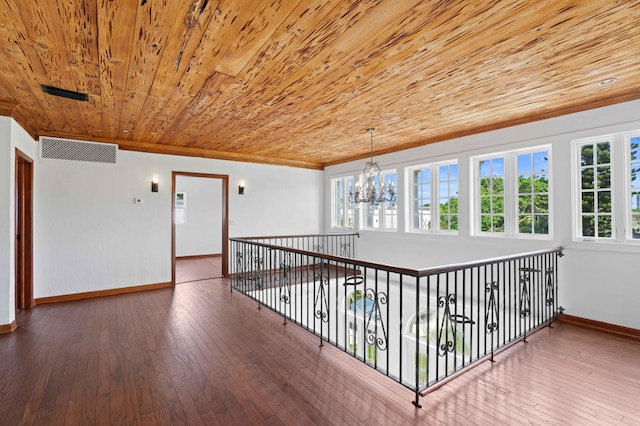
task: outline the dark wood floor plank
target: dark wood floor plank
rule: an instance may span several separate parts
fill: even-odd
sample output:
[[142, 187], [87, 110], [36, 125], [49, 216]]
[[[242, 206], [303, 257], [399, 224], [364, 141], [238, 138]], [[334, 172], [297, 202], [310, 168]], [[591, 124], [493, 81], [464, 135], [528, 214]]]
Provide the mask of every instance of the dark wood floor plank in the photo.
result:
[[176, 284], [181, 283], [196, 281], [207, 279], [220, 278], [222, 277], [222, 256], [207, 256], [209, 257], [189, 258], [177, 258], [175, 265], [175, 276]]
[[495, 363], [486, 362], [420, 400], [424, 408], [416, 409], [411, 403], [414, 393], [332, 346], [319, 347], [319, 339], [292, 323], [283, 326], [282, 318], [239, 293], [230, 293], [227, 280], [217, 279], [182, 284], [174, 288], [41, 306], [19, 314], [17, 331], [0, 337], [0, 425], [64, 424], [71, 425], [95, 424], [212, 425], [244, 424], [301, 425], [368, 424], [403, 425], [407, 424], [506, 425], [521, 424], [640, 425], [640, 342], [562, 323], [529, 336], [529, 344], [521, 343], [497, 355]]

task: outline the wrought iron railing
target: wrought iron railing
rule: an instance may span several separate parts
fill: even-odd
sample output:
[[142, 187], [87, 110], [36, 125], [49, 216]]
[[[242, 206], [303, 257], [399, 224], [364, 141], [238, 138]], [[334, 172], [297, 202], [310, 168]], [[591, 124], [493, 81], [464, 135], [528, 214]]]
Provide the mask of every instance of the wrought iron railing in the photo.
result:
[[359, 233], [341, 233], [339, 234], [316, 234], [277, 236], [245, 237], [239, 240], [257, 242], [280, 247], [291, 248], [309, 252], [319, 253], [350, 258], [355, 258], [355, 239], [359, 237]]
[[[560, 248], [449, 266], [415, 270], [367, 262], [339, 255], [341, 249], [333, 250], [331, 254], [309, 250], [307, 241], [298, 248], [283, 246], [292, 244], [296, 237], [284, 237], [282, 245], [276, 237], [265, 239], [231, 239], [231, 288], [247, 295], [291, 321], [320, 337], [320, 345], [327, 341], [416, 392], [414, 403], [419, 406], [419, 398], [484, 359], [492, 359], [496, 352], [517, 341], [526, 340], [526, 336], [540, 327], [550, 324], [558, 315], [558, 258], [563, 255]], [[339, 238], [346, 238], [352, 251], [356, 234], [324, 236], [322, 247], [342, 247]]]

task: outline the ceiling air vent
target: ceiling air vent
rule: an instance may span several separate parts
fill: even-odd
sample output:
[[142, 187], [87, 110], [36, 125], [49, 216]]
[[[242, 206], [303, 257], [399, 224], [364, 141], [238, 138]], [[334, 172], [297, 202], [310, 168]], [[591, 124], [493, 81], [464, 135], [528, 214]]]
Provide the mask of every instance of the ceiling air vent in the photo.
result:
[[46, 137], [40, 137], [41, 159], [51, 159], [66, 160], [110, 164], [116, 164], [118, 146], [114, 144], [92, 142]]
[[88, 101], [88, 94], [64, 89], [46, 85], [41, 85], [44, 92], [51, 95], [65, 98], [70, 99], [82, 101]]

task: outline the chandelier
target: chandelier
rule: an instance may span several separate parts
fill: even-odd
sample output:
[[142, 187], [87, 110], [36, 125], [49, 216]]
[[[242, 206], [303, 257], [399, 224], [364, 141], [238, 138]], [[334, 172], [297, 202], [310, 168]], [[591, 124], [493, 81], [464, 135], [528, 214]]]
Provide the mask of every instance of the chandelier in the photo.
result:
[[[373, 133], [377, 130], [374, 128], [367, 129], [371, 136], [371, 159], [365, 165], [361, 173], [361, 178], [355, 185], [355, 192], [350, 184], [348, 199], [349, 203], [368, 203], [395, 202], [397, 197], [392, 182], [389, 182], [388, 189], [385, 185], [383, 176], [377, 161], [373, 161]], [[361, 187], [360, 182], [364, 182]]]

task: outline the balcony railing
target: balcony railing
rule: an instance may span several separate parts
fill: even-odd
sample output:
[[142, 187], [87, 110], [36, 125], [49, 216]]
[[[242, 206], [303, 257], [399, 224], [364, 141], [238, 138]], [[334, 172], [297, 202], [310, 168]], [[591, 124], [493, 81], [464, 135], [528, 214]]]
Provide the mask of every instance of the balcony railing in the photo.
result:
[[356, 234], [290, 237], [242, 238], [230, 239], [232, 290], [240, 291], [279, 314], [320, 337], [320, 346], [327, 342], [334, 345], [415, 392], [414, 404], [419, 406], [419, 397], [432, 390], [484, 359], [492, 359], [496, 352], [517, 341], [526, 340], [526, 335], [550, 323], [558, 316], [558, 258], [562, 256], [562, 249], [558, 248], [462, 264], [423, 269], [407, 269], [367, 262], [353, 258]]
[[355, 258], [355, 239], [360, 236], [356, 233], [342, 233], [340, 234], [315, 234], [282, 236], [272, 236], [250, 237], [239, 239], [241, 241], [249, 241], [281, 247], [297, 249], [303, 251], [326, 254], [350, 258]]

